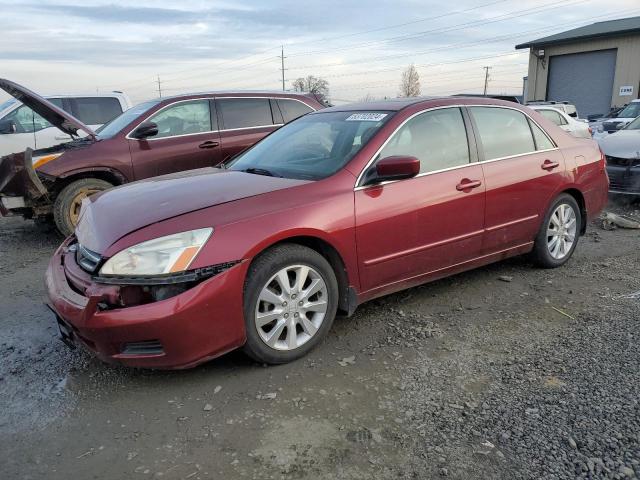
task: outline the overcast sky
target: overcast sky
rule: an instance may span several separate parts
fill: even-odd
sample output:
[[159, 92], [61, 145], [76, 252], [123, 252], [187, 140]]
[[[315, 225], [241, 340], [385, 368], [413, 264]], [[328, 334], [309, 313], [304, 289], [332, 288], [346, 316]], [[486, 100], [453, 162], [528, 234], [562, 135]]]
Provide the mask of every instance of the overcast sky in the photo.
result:
[[516, 44], [598, 21], [640, 15], [640, 0], [517, 0], [460, 0], [453, 2], [434, 0], [353, 1], [345, 0], [325, 0], [320, 2], [239, 0], [234, 2], [193, 0], [137, 2], [100, 1], [48, 0], [17, 2], [0, 1], [1, 12], [0, 76], [14, 80], [42, 94], [103, 92], [122, 89], [136, 102], [158, 96], [156, 78], [159, 74], [164, 95], [219, 89], [281, 89], [280, 46], [284, 45], [287, 88], [296, 77], [312, 74], [329, 80], [331, 97], [336, 101], [357, 100], [368, 94], [377, 97], [397, 95], [401, 72], [410, 63], [417, 65], [424, 95], [482, 92], [484, 81], [483, 65], [491, 65], [490, 93], [521, 93], [528, 52], [514, 50]]

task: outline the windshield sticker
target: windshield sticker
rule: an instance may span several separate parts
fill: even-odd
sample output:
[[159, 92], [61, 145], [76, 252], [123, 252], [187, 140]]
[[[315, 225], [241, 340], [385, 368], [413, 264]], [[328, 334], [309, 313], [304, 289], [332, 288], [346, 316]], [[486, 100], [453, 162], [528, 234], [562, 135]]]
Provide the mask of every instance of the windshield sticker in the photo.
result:
[[385, 113], [357, 113], [353, 114], [346, 118], [346, 121], [365, 121], [376, 122], [380, 121], [388, 115]]

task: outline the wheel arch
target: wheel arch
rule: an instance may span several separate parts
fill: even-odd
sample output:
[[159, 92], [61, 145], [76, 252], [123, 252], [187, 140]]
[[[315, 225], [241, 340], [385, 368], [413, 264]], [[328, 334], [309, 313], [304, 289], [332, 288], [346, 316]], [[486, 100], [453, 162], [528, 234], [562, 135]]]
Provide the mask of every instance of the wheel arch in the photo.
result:
[[252, 257], [251, 265], [265, 252], [283, 244], [295, 244], [307, 247], [323, 256], [329, 263], [335, 273], [338, 284], [339, 294], [338, 309], [349, 316], [353, 314], [357, 305], [357, 298], [355, 289], [350, 284], [345, 262], [338, 249], [327, 240], [316, 235], [306, 233], [304, 234], [298, 234], [282, 238], [262, 246]]
[[587, 222], [587, 215], [586, 204], [584, 196], [582, 192], [577, 188], [573, 187], [564, 190], [557, 195], [564, 193], [571, 195], [577, 202], [580, 209], [581, 218], [580, 233], [582, 235], [586, 234]]
[[117, 186], [127, 182], [126, 177], [119, 171], [115, 169], [105, 167], [103, 168], [95, 168], [72, 171], [56, 178], [53, 189], [56, 195], [64, 188], [75, 181], [88, 178], [93, 178], [103, 180], [115, 186]]

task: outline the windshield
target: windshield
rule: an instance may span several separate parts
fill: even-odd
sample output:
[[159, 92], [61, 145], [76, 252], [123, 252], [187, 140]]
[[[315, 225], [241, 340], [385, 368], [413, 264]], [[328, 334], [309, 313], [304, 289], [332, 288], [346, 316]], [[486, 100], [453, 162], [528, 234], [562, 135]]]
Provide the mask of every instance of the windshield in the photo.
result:
[[149, 110], [160, 102], [160, 100], [154, 100], [139, 104], [124, 112], [95, 131], [100, 139], [106, 139], [111, 138], [120, 132], [125, 127], [135, 120], [135, 119]]
[[279, 176], [288, 178], [317, 180], [328, 177], [343, 167], [368, 141], [392, 115], [392, 112], [369, 111], [363, 112], [320, 112], [304, 116], [282, 127], [236, 158], [227, 168], [261, 174]]
[[635, 118], [640, 116], [640, 102], [634, 102], [627, 105], [617, 116], [620, 118]]

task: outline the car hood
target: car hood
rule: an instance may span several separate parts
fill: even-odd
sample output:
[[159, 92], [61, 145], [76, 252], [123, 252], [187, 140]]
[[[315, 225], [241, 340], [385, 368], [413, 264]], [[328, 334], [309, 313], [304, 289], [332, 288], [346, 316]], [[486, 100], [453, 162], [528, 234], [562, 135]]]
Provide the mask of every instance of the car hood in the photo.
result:
[[83, 201], [82, 210], [76, 232], [79, 242], [88, 249], [101, 254], [115, 242], [124, 236], [149, 225], [197, 210], [307, 183], [309, 181], [264, 176], [214, 168], [205, 168], [156, 177], [122, 186], [94, 195]]
[[622, 130], [609, 135], [599, 140], [600, 146], [606, 155], [621, 158], [640, 158], [640, 130]]
[[95, 132], [79, 120], [34, 92], [14, 82], [4, 79], [0, 79], [0, 88], [30, 108], [44, 118], [63, 132], [67, 134], [76, 136], [79, 129], [87, 133], [90, 137], [95, 138]]

